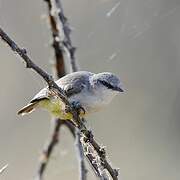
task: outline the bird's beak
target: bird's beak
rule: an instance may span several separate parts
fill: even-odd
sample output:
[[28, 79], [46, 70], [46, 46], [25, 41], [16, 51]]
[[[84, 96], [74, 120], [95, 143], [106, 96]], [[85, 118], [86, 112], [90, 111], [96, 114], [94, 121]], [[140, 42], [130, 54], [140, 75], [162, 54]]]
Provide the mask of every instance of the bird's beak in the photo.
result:
[[113, 90], [120, 92], [124, 92], [124, 90], [122, 88], [118, 87], [114, 87]]

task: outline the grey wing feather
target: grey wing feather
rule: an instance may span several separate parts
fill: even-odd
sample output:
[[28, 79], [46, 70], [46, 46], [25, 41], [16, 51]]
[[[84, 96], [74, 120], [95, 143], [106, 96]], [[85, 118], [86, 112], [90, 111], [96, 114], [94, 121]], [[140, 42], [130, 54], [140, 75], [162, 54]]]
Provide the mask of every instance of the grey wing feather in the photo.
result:
[[45, 99], [49, 99], [48, 93], [48, 89], [47, 88], [43, 88], [39, 93], [34, 96], [34, 98], [29, 102], [32, 103], [33, 103], [37, 101]]
[[39, 93], [34, 96], [34, 97], [30, 102], [30, 103], [18, 111], [18, 114], [22, 114], [23, 115], [29, 113], [31, 113], [37, 106], [39, 101], [43, 100], [44, 99], [49, 99], [48, 94], [47, 96], [48, 90], [49, 89], [45, 88], [43, 89], [39, 92]]
[[57, 81], [56, 82], [65, 92], [68, 97], [72, 96], [81, 92], [85, 87], [88, 88], [89, 88], [90, 84], [89, 83], [89, 77], [93, 75], [94, 74], [86, 71], [77, 71], [79, 72], [72, 73], [65, 76]]
[[[89, 77], [95, 74], [85, 71], [79, 71], [67, 75], [63, 77], [56, 81], [57, 85], [61, 87], [65, 92], [67, 96], [68, 97], [72, 96], [81, 92], [84, 88], [85, 87], [89, 88], [90, 84], [89, 83]], [[49, 99], [50, 97], [48, 88], [47, 87], [43, 89], [42, 89], [39, 93], [34, 96], [34, 98], [29, 102], [33, 103], [40, 100], [45, 99]]]

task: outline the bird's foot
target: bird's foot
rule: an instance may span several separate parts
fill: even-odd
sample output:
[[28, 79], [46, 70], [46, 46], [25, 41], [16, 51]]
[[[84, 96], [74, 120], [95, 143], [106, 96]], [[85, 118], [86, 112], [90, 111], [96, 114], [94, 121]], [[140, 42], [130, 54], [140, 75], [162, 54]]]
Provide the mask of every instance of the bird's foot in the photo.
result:
[[81, 106], [80, 102], [76, 101], [73, 101], [71, 104], [72, 108], [78, 112], [78, 114], [83, 114], [81, 113], [85, 114], [86, 113], [85, 109]]
[[[69, 113], [74, 113], [71, 111], [75, 111], [76, 113], [71, 115], [73, 115], [72, 121], [76, 127], [81, 128], [82, 128], [83, 122], [84, 124], [83, 120], [82, 122], [80, 121], [84, 118], [81, 119], [79, 116], [79, 115], [85, 114], [85, 110], [78, 101], [74, 101], [72, 102], [70, 107], [68, 106], [65, 107], [65, 112], [67, 113], [71, 112]], [[75, 114], [75, 118], [74, 116]]]

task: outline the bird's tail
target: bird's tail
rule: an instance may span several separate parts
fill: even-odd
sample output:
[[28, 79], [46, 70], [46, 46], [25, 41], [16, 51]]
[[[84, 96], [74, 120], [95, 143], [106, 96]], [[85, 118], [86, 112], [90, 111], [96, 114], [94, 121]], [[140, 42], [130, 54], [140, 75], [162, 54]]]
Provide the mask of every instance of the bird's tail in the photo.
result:
[[22, 115], [22, 116], [26, 114], [31, 113], [33, 111], [34, 111], [38, 104], [38, 101], [30, 103], [18, 111], [18, 115]]

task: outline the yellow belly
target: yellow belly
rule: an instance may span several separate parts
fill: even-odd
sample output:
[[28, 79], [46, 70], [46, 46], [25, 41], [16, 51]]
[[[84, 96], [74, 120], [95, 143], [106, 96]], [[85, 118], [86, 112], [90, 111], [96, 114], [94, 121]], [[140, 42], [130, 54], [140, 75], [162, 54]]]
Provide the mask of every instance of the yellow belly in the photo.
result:
[[[52, 99], [50, 100], [47, 99], [43, 100], [39, 102], [39, 106], [45, 109], [50, 112], [51, 115], [52, 113], [52, 116], [58, 118], [66, 120], [68, 120], [66, 119], [70, 120], [72, 119], [72, 115], [71, 113], [67, 113], [65, 110], [65, 106], [63, 102], [59, 99]], [[80, 116], [83, 117], [84, 115], [84, 113], [81, 113]]]

